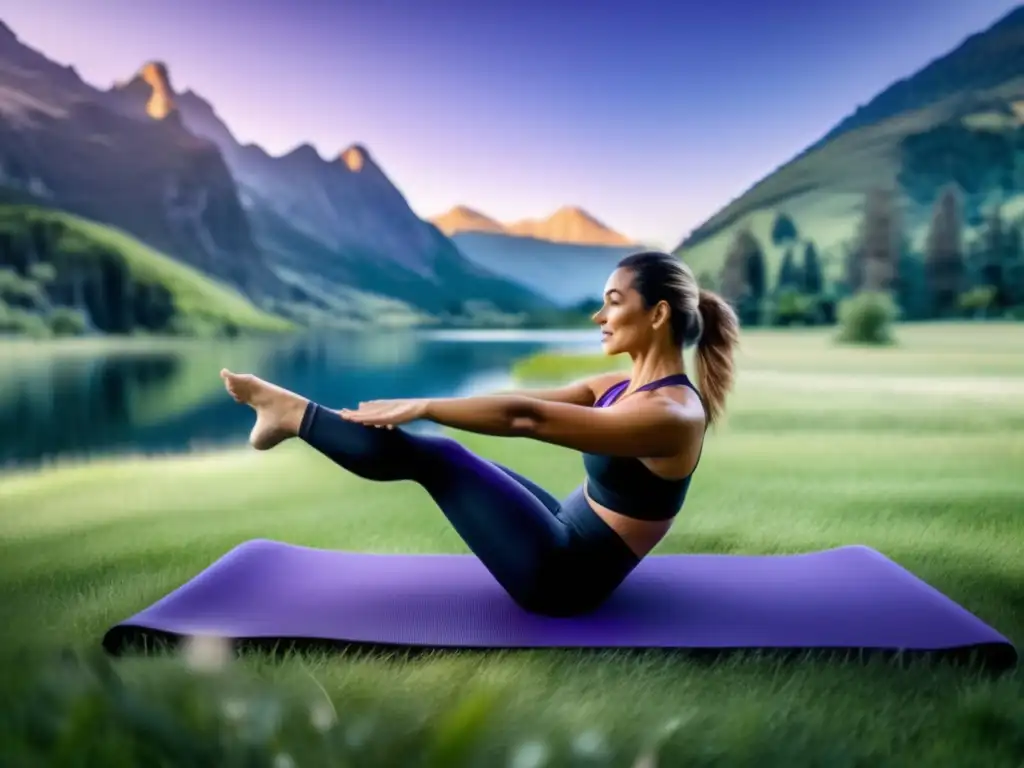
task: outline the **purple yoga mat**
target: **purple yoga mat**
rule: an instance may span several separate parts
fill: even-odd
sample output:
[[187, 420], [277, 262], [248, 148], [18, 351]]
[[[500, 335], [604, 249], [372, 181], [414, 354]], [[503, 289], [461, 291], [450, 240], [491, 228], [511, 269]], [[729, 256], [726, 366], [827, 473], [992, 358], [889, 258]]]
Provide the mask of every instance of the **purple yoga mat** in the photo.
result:
[[236, 547], [181, 587], [108, 631], [103, 644], [111, 650], [134, 634], [213, 635], [239, 640], [296, 639], [425, 647], [494, 648], [559, 647], [717, 649], [828, 649], [928, 651], [975, 649], [1014, 665], [1017, 652], [1006, 638], [929, 585], [873, 549], [859, 545], [794, 555], [656, 555], [646, 558], [602, 607], [586, 616], [552, 619], [529, 614], [514, 604], [477, 558], [470, 555], [408, 554], [372, 554], [318, 549], [265, 540], [253, 540]]

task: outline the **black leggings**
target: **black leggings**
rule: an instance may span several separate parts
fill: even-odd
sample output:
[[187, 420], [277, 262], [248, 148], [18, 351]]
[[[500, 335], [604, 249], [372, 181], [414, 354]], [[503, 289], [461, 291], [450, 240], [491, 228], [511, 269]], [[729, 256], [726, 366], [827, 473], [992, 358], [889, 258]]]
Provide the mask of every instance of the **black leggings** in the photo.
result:
[[624, 541], [589, 507], [580, 486], [562, 503], [536, 484], [504, 466], [479, 457], [452, 438], [414, 434], [398, 428], [387, 430], [347, 421], [336, 413], [311, 402], [305, 410], [298, 437], [340, 466], [361, 478], [377, 481], [412, 480], [423, 487], [445, 515], [461, 538], [516, 603], [528, 612], [565, 616], [585, 612], [598, 606], [633, 569], [640, 560]]

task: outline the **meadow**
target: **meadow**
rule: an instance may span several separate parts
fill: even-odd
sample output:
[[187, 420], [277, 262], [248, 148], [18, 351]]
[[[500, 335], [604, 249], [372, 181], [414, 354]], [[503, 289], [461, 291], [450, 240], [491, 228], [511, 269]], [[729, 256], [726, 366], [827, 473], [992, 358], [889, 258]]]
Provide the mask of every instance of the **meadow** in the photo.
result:
[[[177, 456], [92, 461], [0, 476], [0, 703], [0, 764], [20, 765], [352, 765], [625, 766], [929, 766], [974, 765], [1019, 767], [1024, 759], [1024, 674], [1019, 669], [995, 678], [972, 668], [916, 662], [789, 660], [751, 653], [710, 661], [663, 653], [548, 652], [408, 654], [333, 653], [254, 655], [215, 665], [201, 654], [108, 660], [95, 651], [105, 630], [185, 581], [233, 546], [250, 538], [274, 538], [314, 546], [382, 552], [466, 552], [465, 548], [423, 491], [409, 483], [375, 484], [349, 476], [295, 441], [263, 455], [245, 449]], [[830, 329], [747, 332], [728, 421], [710, 435], [686, 508], [657, 552], [788, 553], [859, 543], [879, 549], [1024, 647], [1024, 325], [980, 324], [899, 325], [891, 347], [836, 346]], [[471, 448], [565, 495], [582, 479], [580, 457], [557, 447], [456, 433]], [[609, 367], [614, 361], [548, 355], [525, 361], [517, 370], [526, 385]]]

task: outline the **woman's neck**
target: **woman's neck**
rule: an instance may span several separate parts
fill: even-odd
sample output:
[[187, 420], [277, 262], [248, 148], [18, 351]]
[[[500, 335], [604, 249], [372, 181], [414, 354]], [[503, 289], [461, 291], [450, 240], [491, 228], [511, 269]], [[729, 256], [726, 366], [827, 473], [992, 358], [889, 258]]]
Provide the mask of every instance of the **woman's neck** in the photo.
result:
[[685, 373], [684, 363], [682, 355], [678, 350], [653, 350], [649, 352], [633, 356], [633, 363], [630, 378], [630, 383], [625, 394], [635, 391], [640, 387], [669, 376]]

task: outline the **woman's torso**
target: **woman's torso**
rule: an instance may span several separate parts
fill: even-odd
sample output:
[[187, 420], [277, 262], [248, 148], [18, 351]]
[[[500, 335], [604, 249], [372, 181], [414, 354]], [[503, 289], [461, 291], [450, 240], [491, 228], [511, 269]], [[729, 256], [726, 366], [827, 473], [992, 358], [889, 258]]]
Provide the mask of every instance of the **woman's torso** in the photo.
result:
[[[643, 557], [659, 543], [671, 528], [675, 517], [663, 520], [643, 520], [620, 513], [595, 501], [591, 496], [585, 480], [584, 494], [589, 504], [608, 526], [614, 530], [638, 557]], [[691, 475], [695, 468], [700, 456], [702, 441], [694, 441], [693, 445], [688, 445], [672, 457], [644, 458], [638, 459], [653, 475], [666, 480], [681, 480]], [[697, 396], [695, 390], [688, 383], [672, 383], [657, 389], [659, 393], [684, 404]], [[622, 375], [611, 374], [597, 378], [593, 383], [596, 401], [613, 386], [623, 381]], [[615, 408], [627, 396], [637, 396], [624, 391], [610, 403], [600, 407]]]

